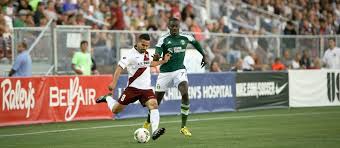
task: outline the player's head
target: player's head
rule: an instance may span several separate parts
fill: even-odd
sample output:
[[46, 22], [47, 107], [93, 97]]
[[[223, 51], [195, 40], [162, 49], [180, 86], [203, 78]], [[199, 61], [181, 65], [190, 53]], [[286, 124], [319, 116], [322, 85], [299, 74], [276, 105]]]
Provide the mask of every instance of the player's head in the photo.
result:
[[178, 35], [179, 33], [180, 21], [176, 18], [170, 18], [168, 25], [168, 29], [170, 30], [170, 34], [173, 35]]
[[27, 49], [27, 44], [25, 42], [21, 42], [21, 43], [17, 45], [17, 49], [18, 53], [20, 53]]
[[82, 41], [81, 41], [80, 45], [81, 51], [85, 52], [87, 50], [88, 46], [88, 42], [84, 40]]
[[333, 49], [336, 45], [335, 39], [333, 38], [329, 38], [328, 42], [330, 50], [331, 49]]
[[150, 36], [147, 34], [142, 34], [140, 35], [139, 35], [137, 43], [137, 47], [136, 49], [141, 53], [143, 53], [149, 48], [150, 44]]

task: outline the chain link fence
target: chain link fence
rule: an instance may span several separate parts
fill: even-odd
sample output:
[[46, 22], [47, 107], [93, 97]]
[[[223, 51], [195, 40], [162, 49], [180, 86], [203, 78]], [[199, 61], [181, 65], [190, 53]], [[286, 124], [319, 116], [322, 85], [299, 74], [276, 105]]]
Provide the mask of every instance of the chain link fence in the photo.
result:
[[[95, 60], [98, 69], [101, 74], [112, 74], [114, 66], [119, 60], [122, 49], [130, 49], [135, 45], [137, 36], [142, 33], [147, 33], [151, 35], [152, 39], [150, 48], [154, 48], [159, 38], [165, 32], [126, 31], [102, 30], [92, 30], [88, 27], [70, 27], [72, 26], [65, 27], [59, 26], [50, 31], [46, 31], [41, 39], [31, 53], [34, 64], [55, 65], [55, 74], [74, 74], [71, 67], [71, 62], [74, 51], [79, 51], [80, 41], [87, 40], [89, 43], [93, 59]], [[292, 60], [298, 54], [307, 56], [312, 60], [320, 60], [324, 52], [328, 47], [328, 38], [335, 38], [339, 46], [340, 36], [294, 36], [272, 35], [248, 35], [212, 33], [208, 34], [201, 34], [195, 33], [194, 36], [201, 44], [206, 51], [210, 61], [216, 61], [221, 67], [222, 71], [228, 71], [231, 67], [235, 65], [238, 59], [242, 59], [251, 53], [255, 53], [257, 57], [255, 61], [263, 66], [260, 70], [270, 70], [270, 66], [276, 57]], [[15, 47], [19, 42], [24, 40], [30, 44], [39, 33], [39, 28], [34, 29], [21, 29], [15, 30], [13, 46]], [[190, 44], [188, 49], [193, 49]]]

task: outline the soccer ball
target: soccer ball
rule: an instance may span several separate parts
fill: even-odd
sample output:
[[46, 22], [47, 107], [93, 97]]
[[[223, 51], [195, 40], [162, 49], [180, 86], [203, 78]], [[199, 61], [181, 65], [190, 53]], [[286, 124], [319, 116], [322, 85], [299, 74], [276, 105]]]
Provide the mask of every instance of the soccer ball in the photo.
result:
[[147, 143], [150, 139], [150, 133], [147, 129], [143, 128], [141, 128], [137, 129], [134, 133], [134, 139], [139, 143]]

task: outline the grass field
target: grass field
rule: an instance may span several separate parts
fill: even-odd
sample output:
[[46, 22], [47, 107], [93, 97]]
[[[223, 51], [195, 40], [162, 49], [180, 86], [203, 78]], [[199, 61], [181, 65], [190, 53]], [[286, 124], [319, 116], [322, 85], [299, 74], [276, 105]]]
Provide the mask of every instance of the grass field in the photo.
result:
[[162, 116], [160, 126], [167, 129], [166, 134], [156, 141], [151, 141], [145, 144], [136, 143], [133, 139], [133, 132], [142, 125], [144, 118], [110, 121], [106, 120], [96, 121], [89, 121], [62, 123], [22, 126], [0, 128], [0, 148], [14, 147], [31, 148], [45, 147], [62, 148], [67, 147], [112, 148], [132, 148], [136, 147], [141, 148], [147, 147], [152, 148], [178, 147], [185, 148], [213, 148], [220, 147], [227, 148], [262, 147], [313, 148], [331, 148], [340, 147], [340, 107], [325, 107], [321, 108], [276, 109], [229, 113], [220, 113], [198, 114], [190, 116], [189, 126], [193, 132], [193, 137], [187, 138], [179, 134], [180, 116]]

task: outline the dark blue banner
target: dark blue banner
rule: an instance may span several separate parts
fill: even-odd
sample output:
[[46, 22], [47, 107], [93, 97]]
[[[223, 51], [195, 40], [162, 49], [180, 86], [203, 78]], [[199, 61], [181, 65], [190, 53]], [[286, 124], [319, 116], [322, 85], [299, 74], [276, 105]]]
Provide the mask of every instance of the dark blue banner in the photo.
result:
[[[188, 74], [189, 84], [190, 113], [194, 113], [217, 112], [228, 111], [235, 111], [236, 106], [235, 103], [235, 96], [236, 92], [235, 87], [235, 73], [206, 73], [202, 74]], [[169, 89], [164, 97], [162, 102], [159, 108], [161, 115], [173, 115], [180, 114], [181, 96], [179, 91], [174, 87]], [[117, 115], [117, 119], [118, 118], [145, 117], [148, 112], [147, 108], [143, 108], [138, 101], [134, 103], [127, 106], [124, 111]], [[118, 95], [120, 96], [126, 86], [127, 78], [126, 74], [119, 79], [117, 85], [117, 89], [115, 93], [115, 98], [116, 100]], [[152, 78], [152, 85], [155, 86], [157, 76], [153, 75]]]

